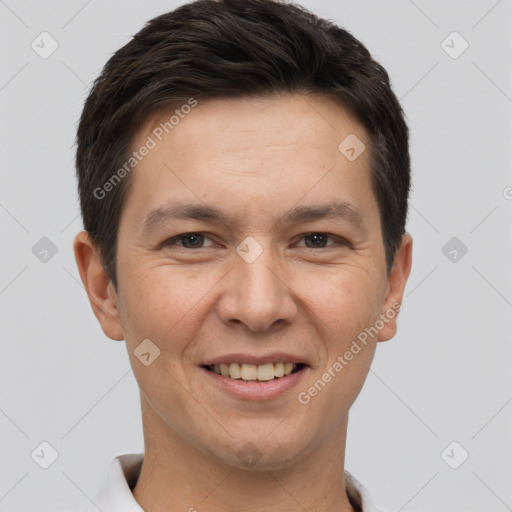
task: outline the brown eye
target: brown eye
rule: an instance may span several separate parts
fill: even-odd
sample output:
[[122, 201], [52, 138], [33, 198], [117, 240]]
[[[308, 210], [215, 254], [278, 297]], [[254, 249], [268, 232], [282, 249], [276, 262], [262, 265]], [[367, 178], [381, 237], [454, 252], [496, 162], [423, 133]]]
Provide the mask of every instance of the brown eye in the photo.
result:
[[204, 242], [204, 235], [198, 234], [188, 234], [180, 237], [180, 240], [183, 246], [183, 247], [190, 248], [194, 248], [201, 247]]
[[304, 238], [307, 242], [309, 239], [310, 243], [309, 244], [306, 242], [306, 246], [312, 248], [325, 247], [328, 239], [329, 239], [329, 236], [321, 233], [314, 233], [303, 236], [305, 237]]
[[[181, 234], [174, 237], [165, 242], [163, 246], [177, 246], [180, 248], [192, 249], [196, 249], [211, 246], [215, 245], [214, 244], [211, 239], [200, 233], [184, 233], [186, 234]], [[211, 243], [205, 243], [205, 241], [209, 241]]]
[[317, 249], [324, 249], [339, 247], [347, 247], [352, 248], [352, 244], [347, 240], [341, 237], [327, 233], [315, 232], [311, 233], [308, 233], [301, 236], [301, 240], [296, 246]]
[[[303, 235], [301, 241], [298, 245], [303, 247], [312, 248], [324, 248], [328, 246], [334, 245], [333, 242], [327, 243], [329, 239], [338, 238], [324, 233], [310, 233]], [[303, 245], [302, 240], [306, 241]]]

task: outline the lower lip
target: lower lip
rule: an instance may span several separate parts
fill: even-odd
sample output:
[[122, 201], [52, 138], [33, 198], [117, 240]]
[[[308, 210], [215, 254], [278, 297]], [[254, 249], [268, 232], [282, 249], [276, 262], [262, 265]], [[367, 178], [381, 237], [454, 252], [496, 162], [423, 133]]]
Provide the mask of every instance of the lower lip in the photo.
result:
[[289, 375], [267, 381], [245, 381], [241, 379], [233, 379], [220, 375], [205, 368], [201, 367], [208, 377], [225, 391], [233, 395], [246, 400], [267, 400], [275, 398], [297, 385], [309, 367], [305, 366], [298, 371]]

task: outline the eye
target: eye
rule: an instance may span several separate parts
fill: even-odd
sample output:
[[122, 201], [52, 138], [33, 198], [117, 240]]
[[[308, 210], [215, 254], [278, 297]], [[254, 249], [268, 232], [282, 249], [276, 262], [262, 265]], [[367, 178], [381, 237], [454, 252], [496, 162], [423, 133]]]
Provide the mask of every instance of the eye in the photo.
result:
[[[175, 236], [168, 240], [162, 244], [166, 247], [171, 246], [177, 246], [181, 248], [190, 249], [194, 249], [206, 247], [215, 245], [212, 240], [201, 233], [186, 233]], [[205, 241], [211, 242], [205, 244]]]
[[[347, 245], [347, 242], [342, 238], [324, 233], [309, 233], [302, 236], [302, 240], [306, 240], [306, 244], [299, 243], [298, 246], [303, 246], [310, 248], [324, 248], [333, 245]], [[331, 243], [327, 243], [329, 239], [334, 241]]]

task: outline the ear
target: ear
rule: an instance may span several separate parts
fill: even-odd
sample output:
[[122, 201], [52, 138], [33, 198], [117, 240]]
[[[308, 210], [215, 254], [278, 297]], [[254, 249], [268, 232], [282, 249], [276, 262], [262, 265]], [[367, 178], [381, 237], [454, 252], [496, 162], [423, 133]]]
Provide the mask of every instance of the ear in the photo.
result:
[[118, 305], [118, 299], [113, 285], [103, 268], [99, 251], [92, 242], [89, 235], [86, 231], [82, 231], [76, 235], [73, 246], [75, 257], [82, 282], [86, 290], [92, 309], [104, 332], [111, 339], [120, 341], [124, 339], [124, 335], [120, 320]]
[[407, 232], [402, 237], [401, 244], [395, 256], [394, 262], [392, 267], [388, 274], [388, 278], [385, 298], [381, 312], [381, 318], [384, 324], [377, 337], [378, 341], [387, 341], [395, 336], [397, 329], [397, 318], [398, 314], [401, 309], [403, 295], [406, 283], [410, 273], [412, 261], [412, 247], [413, 243], [412, 238]]

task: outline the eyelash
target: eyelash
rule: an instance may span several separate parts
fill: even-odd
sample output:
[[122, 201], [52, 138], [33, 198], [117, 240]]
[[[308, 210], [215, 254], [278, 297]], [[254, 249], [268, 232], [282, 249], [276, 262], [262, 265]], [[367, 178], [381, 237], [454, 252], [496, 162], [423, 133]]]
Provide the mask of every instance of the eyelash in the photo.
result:
[[[351, 246], [349, 241], [341, 237], [327, 233], [321, 232], [309, 232], [301, 235], [301, 241], [307, 237], [314, 235], [319, 235], [326, 236], [335, 242], [324, 247], [320, 247], [317, 249], [326, 249], [335, 245], [342, 246]], [[205, 238], [211, 240], [205, 233], [197, 232], [191, 232], [187, 233], [184, 233], [173, 237], [165, 241], [162, 245], [163, 247], [174, 246], [178, 243], [185, 238], [192, 236], [197, 235], [205, 236]], [[211, 246], [195, 248], [190, 248], [179, 246], [180, 249], [187, 249], [192, 250], [203, 249]], [[310, 247], [300, 246], [309, 249], [315, 249], [315, 247]]]

